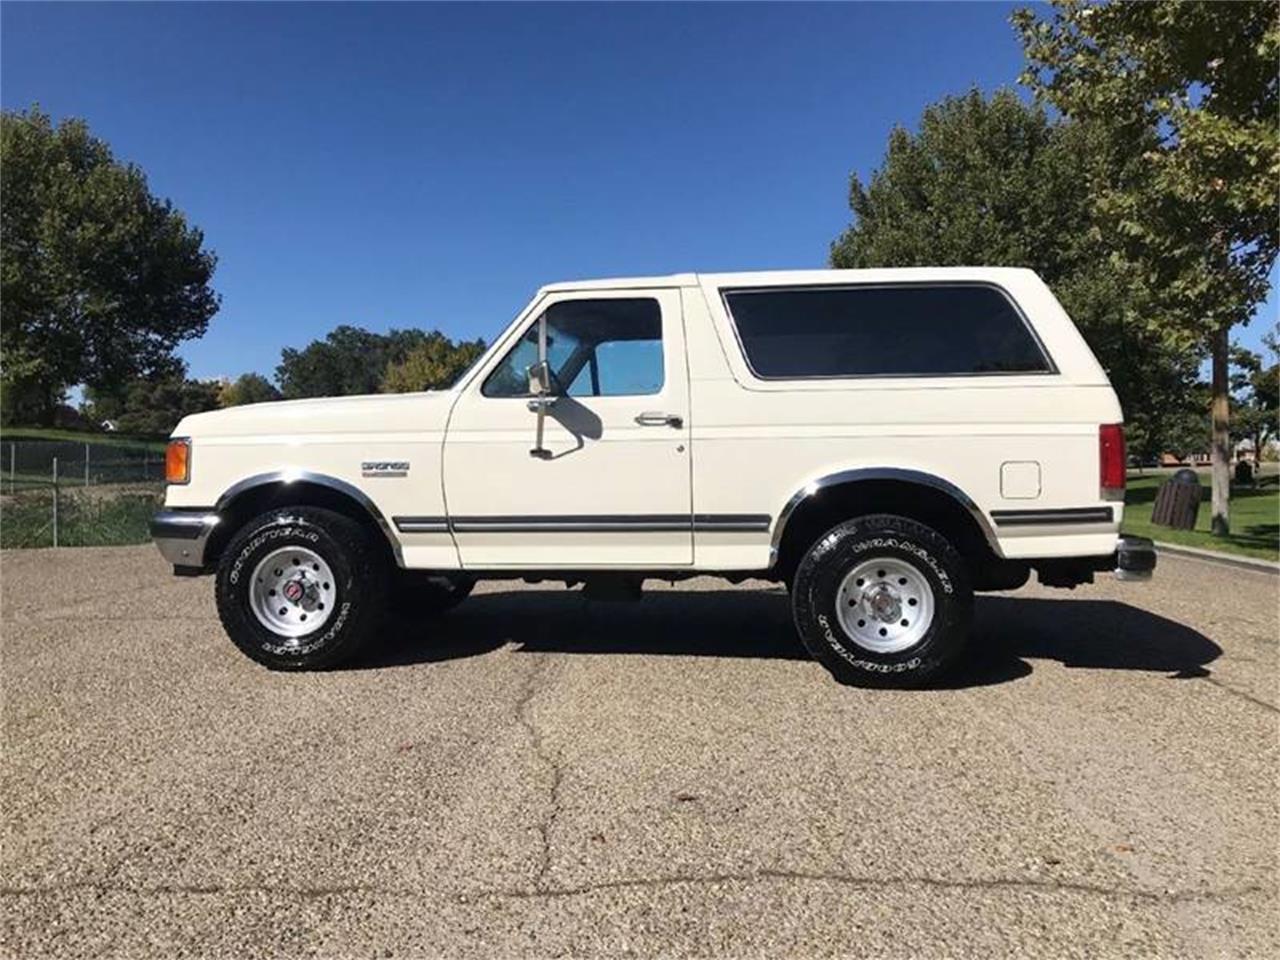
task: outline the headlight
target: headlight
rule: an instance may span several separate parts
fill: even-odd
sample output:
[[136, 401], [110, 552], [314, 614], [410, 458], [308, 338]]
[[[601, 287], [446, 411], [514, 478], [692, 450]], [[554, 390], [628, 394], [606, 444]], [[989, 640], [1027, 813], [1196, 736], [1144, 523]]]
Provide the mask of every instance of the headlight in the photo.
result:
[[165, 481], [170, 484], [185, 484], [189, 482], [190, 478], [191, 446], [189, 438], [173, 438], [167, 443], [165, 459]]

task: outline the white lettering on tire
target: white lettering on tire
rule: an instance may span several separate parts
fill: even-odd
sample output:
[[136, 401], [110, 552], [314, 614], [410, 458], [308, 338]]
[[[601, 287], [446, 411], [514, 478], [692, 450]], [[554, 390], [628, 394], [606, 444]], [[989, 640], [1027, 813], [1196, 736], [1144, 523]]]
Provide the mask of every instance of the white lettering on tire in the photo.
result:
[[258, 534], [247, 543], [238, 556], [228, 576], [229, 582], [234, 585], [238, 583], [242, 567], [252, 553], [261, 545], [279, 537], [295, 535], [314, 543], [319, 541], [319, 534], [310, 528], [291, 526], [281, 526], [270, 528]]
[[889, 537], [858, 541], [850, 546], [854, 553], [861, 553], [873, 548], [890, 548], [900, 550], [911, 554], [926, 563], [938, 578], [943, 591], [948, 594], [954, 594], [954, 586], [949, 576], [930, 553], [922, 547], [909, 541], [904, 541]]
[[828, 618], [823, 614], [818, 614], [817, 619], [823, 630], [824, 638], [833, 651], [852, 666], [873, 672], [886, 673], [900, 673], [916, 669], [922, 662], [921, 658], [916, 657], [897, 663], [888, 664], [869, 661], [853, 656], [840, 642], [833, 633]]

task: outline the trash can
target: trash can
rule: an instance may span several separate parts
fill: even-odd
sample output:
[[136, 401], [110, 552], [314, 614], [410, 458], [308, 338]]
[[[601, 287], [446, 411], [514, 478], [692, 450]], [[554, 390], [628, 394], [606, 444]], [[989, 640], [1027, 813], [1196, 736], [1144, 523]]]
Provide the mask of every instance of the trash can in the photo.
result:
[[1194, 470], [1184, 468], [1179, 470], [1159, 487], [1152, 516], [1152, 524], [1185, 530], [1195, 529], [1202, 495], [1202, 489], [1197, 475]]
[[1251, 485], [1254, 481], [1254, 471], [1252, 463], [1246, 460], [1239, 460], [1234, 469], [1234, 482], [1241, 485]]

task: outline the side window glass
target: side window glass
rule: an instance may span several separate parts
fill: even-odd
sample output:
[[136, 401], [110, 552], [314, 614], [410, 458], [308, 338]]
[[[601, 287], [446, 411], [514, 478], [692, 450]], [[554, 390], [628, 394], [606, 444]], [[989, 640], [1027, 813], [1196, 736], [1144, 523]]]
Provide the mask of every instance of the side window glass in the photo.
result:
[[660, 392], [663, 385], [663, 367], [662, 344], [659, 338], [642, 340], [616, 340], [603, 343], [596, 348], [596, 355], [599, 372], [599, 386], [598, 395], [606, 396], [623, 395], [651, 395]]
[[537, 323], [535, 322], [526, 333], [509, 351], [501, 363], [488, 377], [482, 387], [482, 395], [489, 397], [515, 397], [528, 395], [527, 369], [537, 360]]
[[1007, 295], [986, 284], [939, 284], [728, 290], [722, 292], [750, 367], [757, 376], [767, 379], [880, 376], [938, 376], [1047, 372], [1052, 366]]
[[[661, 391], [664, 381], [660, 307], [656, 300], [649, 298], [563, 300], [547, 309], [547, 356], [558, 392], [573, 397], [651, 395]], [[522, 397], [528, 395], [527, 368], [537, 360], [537, 325], [536, 321], [487, 379], [481, 390], [486, 397]]]

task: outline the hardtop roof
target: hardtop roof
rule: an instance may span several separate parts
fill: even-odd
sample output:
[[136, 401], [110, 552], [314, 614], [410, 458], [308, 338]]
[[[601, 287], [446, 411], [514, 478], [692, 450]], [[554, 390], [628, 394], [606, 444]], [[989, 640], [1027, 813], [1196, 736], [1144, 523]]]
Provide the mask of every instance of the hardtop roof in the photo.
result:
[[1031, 272], [1025, 268], [970, 266], [955, 267], [920, 267], [898, 268], [779, 270], [705, 273], [684, 273], [654, 276], [592, 279], [556, 282], [542, 286], [540, 293], [568, 291], [689, 287], [704, 285], [716, 287], [731, 286], [780, 286], [836, 283], [956, 281], [960, 280], [997, 282]]

